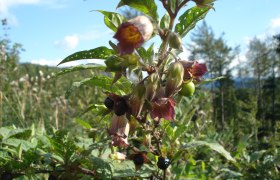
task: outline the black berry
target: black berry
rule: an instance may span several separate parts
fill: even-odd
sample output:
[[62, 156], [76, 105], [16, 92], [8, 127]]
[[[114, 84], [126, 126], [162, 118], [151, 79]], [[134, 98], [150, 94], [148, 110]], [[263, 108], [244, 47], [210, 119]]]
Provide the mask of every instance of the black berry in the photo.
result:
[[111, 98], [107, 97], [104, 101], [105, 106], [109, 109], [112, 109], [114, 106], [114, 102]]
[[117, 101], [116, 100], [114, 107], [114, 111], [117, 116], [121, 116], [125, 114], [127, 111], [128, 107], [126, 103], [125, 99], [121, 99]]
[[145, 160], [145, 159], [144, 155], [140, 153], [141, 154], [135, 154], [133, 157], [133, 161], [136, 166], [142, 166], [144, 164]]
[[170, 164], [170, 160], [167, 158], [163, 158], [165, 157], [160, 156], [158, 159], [157, 165], [159, 169], [166, 170]]

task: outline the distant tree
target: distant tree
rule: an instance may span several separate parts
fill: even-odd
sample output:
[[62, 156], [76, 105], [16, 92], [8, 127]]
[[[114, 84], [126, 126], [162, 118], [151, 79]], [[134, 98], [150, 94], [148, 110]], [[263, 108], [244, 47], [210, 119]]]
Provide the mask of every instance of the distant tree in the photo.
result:
[[264, 102], [263, 91], [264, 79], [268, 77], [270, 68], [270, 62], [269, 55], [270, 51], [266, 42], [259, 40], [261, 39], [254, 38], [250, 43], [248, 49], [248, 50], [246, 55], [248, 60], [249, 66], [247, 66], [251, 68], [252, 75], [256, 78], [256, 89], [255, 93], [257, 98], [257, 117], [261, 122], [266, 123], [265, 120], [265, 114], [266, 102]]
[[[192, 42], [189, 46], [191, 53], [190, 59], [203, 59], [207, 64], [210, 76], [213, 77], [225, 76], [228, 78], [232, 77], [227, 74], [230, 72], [229, 65], [236, 55], [234, 49], [228, 46], [222, 35], [220, 37], [216, 38], [214, 33], [212, 29], [207, 25], [205, 21], [204, 21], [201, 26], [197, 29], [196, 33], [192, 34], [191, 38]], [[215, 87], [212, 85], [213, 105], [213, 117], [214, 121], [217, 121], [216, 124], [220, 124], [216, 127], [221, 127], [221, 129], [225, 129], [225, 101], [224, 97], [225, 93], [225, 80], [220, 80], [222, 81], [217, 82]], [[216, 87], [218, 87], [218, 94], [213, 92], [216, 91]]]

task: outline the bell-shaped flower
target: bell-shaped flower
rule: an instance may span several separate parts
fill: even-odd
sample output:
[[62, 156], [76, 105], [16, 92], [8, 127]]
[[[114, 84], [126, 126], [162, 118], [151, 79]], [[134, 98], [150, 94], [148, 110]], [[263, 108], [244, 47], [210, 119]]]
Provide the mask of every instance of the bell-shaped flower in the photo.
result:
[[176, 103], [174, 99], [170, 97], [168, 98], [166, 98], [165, 93], [165, 89], [166, 88], [162, 87], [160, 88], [159, 88], [154, 99], [151, 103], [151, 109], [150, 114], [151, 116], [154, 120], [158, 121], [162, 118], [166, 119], [171, 121], [174, 120], [175, 114], [175, 107]]
[[130, 129], [128, 121], [125, 115], [119, 116], [118, 116], [114, 114], [112, 118], [112, 122], [109, 131], [108, 130], [109, 134], [110, 135], [112, 136], [112, 145], [115, 146], [127, 147], [128, 145], [128, 139], [129, 129]]
[[152, 36], [153, 30], [153, 25], [149, 19], [145, 16], [138, 16], [132, 19], [131, 19], [124, 23], [119, 26], [117, 31], [113, 38], [117, 39], [119, 41], [118, 46], [119, 53], [122, 55], [131, 53], [137, 48], [141, 47], [144, 42], [148, 40]]
[[184, 80], [188, 80], [192, 78], [197, 81], [199, 82], [200, 81], [202, 76], [207, 72], [207, 67], [205, 63], [199, 63], [196, 61], [180, 61], [184, 68]]
[[156, 120], [161, 120], [159, 119], [163, 118], [167, 120], [174, 120], [175, 114], [175, 107], [176, 103], [174, 99], [172, 98], [159, 98], [154, 101], [153, 100], [152, 106], [151, 117]]

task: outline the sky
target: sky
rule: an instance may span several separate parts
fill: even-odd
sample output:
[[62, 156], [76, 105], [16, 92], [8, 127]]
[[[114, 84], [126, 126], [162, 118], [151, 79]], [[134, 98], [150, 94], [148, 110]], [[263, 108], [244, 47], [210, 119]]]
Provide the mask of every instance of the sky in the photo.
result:
[[[7, 18], [10, 29], [8, 32], [10, 41], [22, 44], [25, 51], [20, 54], [20, 62], [29, 62], [38, 64], [55, 66], [65, 57], [77, 51], [92, 49], [101, 46], [108, 46], [108, 41], [113, 39], [114, 33], [105, 26], [103, 22], [103, 15], [93, 10], [116, 11], [116, 7], [119, 1], [117, 0], [106, 1], [94, 0], [0, 0], [0, 19]], [[224, 33], [224, 37], [227, 43], [232, 47], [240, 45], [242, 52], [241, 57], [245, 58], [246, 47], [252, 38], [256, 37], [263, 38], [280, 33], [280, 0], [219, 0], [214, 3], [215, 11], [211, 10], [206, 17], [207, 24], [211, 26], [217, 37]], [[183, 41], [186, 44], [190, 43], [190, 36], [194, 29], [187, 36]], [[164, 11], [158, 2], [160, 16], [164, 15]], [[0, 39], [4, 33], [1, 28], [0, 33]], [[189, 7], [188, 5], [185, 10]]]

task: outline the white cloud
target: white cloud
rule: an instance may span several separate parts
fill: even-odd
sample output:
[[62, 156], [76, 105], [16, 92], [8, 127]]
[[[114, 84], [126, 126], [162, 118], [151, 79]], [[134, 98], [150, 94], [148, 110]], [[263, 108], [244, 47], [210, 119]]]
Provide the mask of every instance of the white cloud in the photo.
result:
[[63, 40], [57, 41], [56, 40], [54, 44], [60, 47], [61, 47], [66, 50], [72, 50], [76, 48], [77, 47], [80, 40], [80, 36], [79, 38], [77, 34], [71, 34], [73, 35], [68, 35], [63, 38]]
[[274, 35], [280, 33], [280, 17], [272, 19], [270, 21], [269, 27], [268, 25], [267, 31], [268, 35]]
[[59, 47], [64, 49], [65, 50], [72, 50], [76, 48], [81, 41], [91, 41], [108, 37], [111, 37], [111, 31], [104, 31], [100, 32], [93, 30], [95, 31], [90, 31], [83, 33], [79, 34], [75, 33], [70, 35], [66, 35], [62, 40], [58, 40], [54, 42], [55, 45]]

